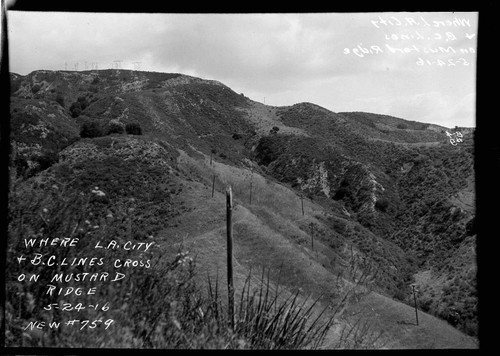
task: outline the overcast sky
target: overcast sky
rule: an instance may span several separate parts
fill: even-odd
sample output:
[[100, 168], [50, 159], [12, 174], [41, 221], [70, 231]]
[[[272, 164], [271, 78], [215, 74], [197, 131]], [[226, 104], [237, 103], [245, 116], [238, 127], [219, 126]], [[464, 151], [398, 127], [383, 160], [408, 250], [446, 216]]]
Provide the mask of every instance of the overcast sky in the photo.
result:
[[396, 116], [404, 119], [437, 124], [447, 127], [462, 126], [475, 127], [477, 13], [332, 13], [310, 14], [137, 14], [34, 12], [8, 11], [10, 71], [24, 75], [36, 70], [75, 70], [78, 62], [78, 70], [91, 69], [94, 62], [101, 69], [113, 68], [115, 60], [121, 60], [121, 69], [134, 69], [140, 61], [140, 70], [181, 73], [219, 81], [254, 100], [275, 106], [292, 105], [299, 102], [312, 102], [335, 112], [350, 111], [363, 111]]

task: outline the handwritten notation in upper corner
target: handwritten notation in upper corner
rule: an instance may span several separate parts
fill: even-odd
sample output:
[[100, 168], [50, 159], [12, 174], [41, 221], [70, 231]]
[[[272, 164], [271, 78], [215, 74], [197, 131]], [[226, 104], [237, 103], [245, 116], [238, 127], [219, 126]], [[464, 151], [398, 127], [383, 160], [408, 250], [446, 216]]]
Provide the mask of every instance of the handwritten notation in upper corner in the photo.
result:
[[446, 134], [449, 138], [452, 145], [456, 146], [458, 143], [463, 142], [462, 138], [464, 137], [460, 131], [456, 131], [452, 133], [450, 133], [447, 131], [446, 130]]

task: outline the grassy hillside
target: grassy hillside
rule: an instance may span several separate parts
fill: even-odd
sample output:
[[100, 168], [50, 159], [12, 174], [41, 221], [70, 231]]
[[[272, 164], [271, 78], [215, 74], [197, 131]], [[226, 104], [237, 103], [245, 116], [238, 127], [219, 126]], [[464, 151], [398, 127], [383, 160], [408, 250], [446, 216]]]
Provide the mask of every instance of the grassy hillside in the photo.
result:
[[379, 115], [370, 113], [358, 112], [353, 112], [349, 113], [345, 112], [340, 114], [346, 118], [347, 123], [357, 131], [370, 138], [387, 141], [409, 143], [436, 142], [443, 142], [445, 138], [444, 135], [446, 128], [442, 127], [432, 127], [428, 124], [412, 121], [405, 120], [387, 115]]
[[[49, 298], [36, 284], [15, 282], [22, 268], [14, 260], [19, 253], [34, 254], [38, 249], [23, 246], [24, 238], [78, 237], [80, 251], [49, 248], [44, 253], [70, 259], [81, 253], [109, 259], [110, 252], [93, 248], [95, 241], [152, 244], [150, 251], [111, 251], [117, 258], [137, 260], [141, 268], [127, 270], [127, 279], [99, 289], [98, 299], [111, 301], [105, 315], [120, 325], [94, 339], [96, 347], [239, 348], [377, 348], [386, 345], [408, 348], [425, 346], [424, 337], [429, 335], [429, 347], [475, 347], [474, 341], [448, 325], [446, 321], [473, 336], [477, 331], [473, 196], [472, 133], [466, 132], [462, 145], [450, 146], [446, 136], [435, 127], [380, 115], [364, 113], [334, 113], [308, 102], [287, 107], [268, 107], [244, 97], [218, 82], [176, 74], [108, 70], [79, 72], [38, 71], [23, 77], [12, 74], [12, 176], [9, 235], [8, 345], [88, 345], [91, 329], [80, 334], [69, 327], [40, 333], [22, 330], [28, 321], [38, 317], [48, 322], [66, 316], [58, 310], [41, 310], [42, 303], [95, 302], [94, 297]], [[230, 184], [234, 194], [234, 275], [238, 313], [236, 331], [227, 330], [225, 272], [225, 189]], [[425, 326], [403, 332], [397, 322], [411, 311], [408, 289], [411, 283], [418, 284], [421, 309], [447, 321], [427, 317]], [[70, 272], [98, 271], [95, 266], [72, 266]], [[43, 267], [42, 284], [50, 280], [51, 268]], [[371, 303], [378, 306], [375, 316], [364, 307]], [[29, 266], [27, 273], [40, 273], [40, 266]], [[312, 322], [319, 315], [324, 327]], [[81, 315], [95, 317], [91, 309]], [[419, 147], [430, 142], [437, 146]], [[129, 131], [132, 124], [139, 132]]]

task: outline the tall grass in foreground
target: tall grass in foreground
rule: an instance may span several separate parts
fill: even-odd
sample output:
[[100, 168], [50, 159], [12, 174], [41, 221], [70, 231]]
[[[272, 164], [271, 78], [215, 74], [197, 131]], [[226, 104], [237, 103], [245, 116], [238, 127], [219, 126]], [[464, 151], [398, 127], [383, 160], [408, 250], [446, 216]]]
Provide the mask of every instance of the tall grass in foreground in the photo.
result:
[[[273, 290], [268, 269], [267, 278], [263, 268], [260, 284], [251, 289], [252, 276], [249, 274], [239, 295], [239, 303], [236, 307], [234, 333], [240, 341], [254, 349], [316, 349], [322, 346], [327, 333], [333, 324], [336, 313], [339, 309], [327, 316], [326, 312], [331, 306], [324, 307], [318, 312], [320, 297], [314, 300], [301, 298], [298, 291], [284, 296], [283, 290], [279, 293], [279, 283]], [[210, 308], [218, 325], [223, 326], [229, 323], [227, 319], [218, 285], [218, 279], [214, 282], [208, 277]]]

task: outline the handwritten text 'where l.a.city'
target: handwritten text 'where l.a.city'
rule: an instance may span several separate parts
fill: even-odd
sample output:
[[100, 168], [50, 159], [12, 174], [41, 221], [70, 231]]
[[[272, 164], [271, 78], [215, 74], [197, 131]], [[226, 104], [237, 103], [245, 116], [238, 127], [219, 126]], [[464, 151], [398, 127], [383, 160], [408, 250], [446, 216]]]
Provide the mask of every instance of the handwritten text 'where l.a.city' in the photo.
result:
[[471, 19], [464, 16], [456, 16], [450, 19], [429, 19], [424, 16], [402, 16], [398, 15], [386, 16], [380, 15], [370, 21], [372, 26], [379, 31], [378, 37], [370, 36], [369, 41], [356, 43], [351, 47], [343, 47], [343, 54], [363, 58], [383, 55], [396, 56], [400, 58], [407, 56], [412, 56], [411, 58], [416, 66], [468, 66], [474, 63], [476, 52], [476, 33]]

